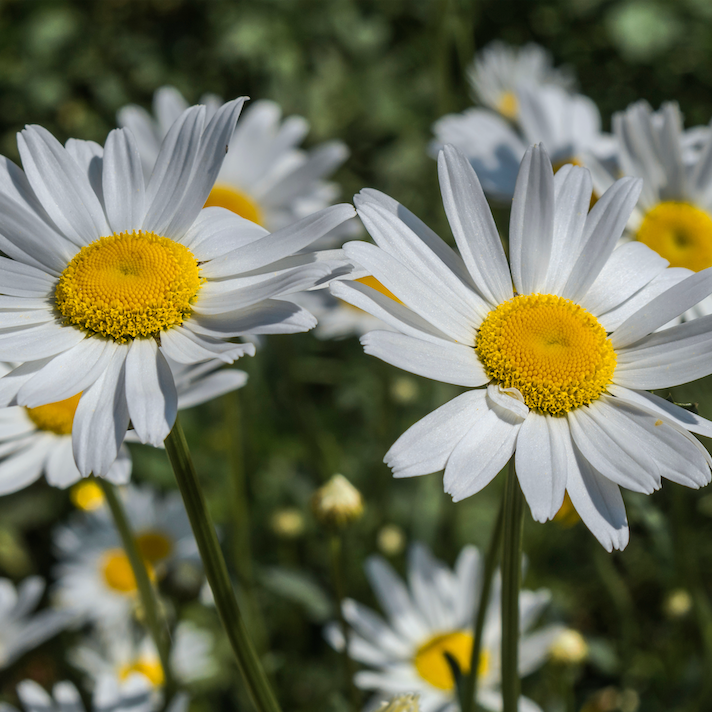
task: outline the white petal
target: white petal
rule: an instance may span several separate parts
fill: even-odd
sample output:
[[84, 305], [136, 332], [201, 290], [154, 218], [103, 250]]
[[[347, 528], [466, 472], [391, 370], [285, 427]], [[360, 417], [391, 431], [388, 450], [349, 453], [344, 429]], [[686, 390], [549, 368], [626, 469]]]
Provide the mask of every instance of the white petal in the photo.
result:
[[55, 280], [45, 272], [35, 267], [0, 256], [0, 293], [13, 296], [35, 298], [45, 298], [54, 291]]
[[132, 134], [128, 129], [117, 129], [110, 132], [105, 145], [102, 179], [102, 186], [107, 218], [112, 231], [116, 233], [133, 231], [141, 228], [146, 210], [144, 178], [139, 152]]
[[103, 477], [116, 486], [120, 486], [128, 484], [131, 475], [132, 465], [131, 455], [125, 443], [120, 448], [116, 459]]
[[636, 178], [621, 178], [599, 199], [588, 214], [584, 231], [582, 249], [572, 269], [560, 296], [579, 302], [597, 278], [609, 258], [620, 238], [640, 193], [642, 181]]
[[543, 522], [553, 517], [561, 507], [564, 498], [567, 476], [567, 452], [563, 443], [569, 437], [567, 420], [539, 414], [531, 411], [524, 422], [519, 432], [515, 459], [517, 476], [527, 502], [536, 521]]
[[513, 280], [516, 291], [521, 294], [528, 294], [540, 291], [544, 283], [550, 259], [553, 235], [554, 205], [554, 184], [552, 167], [548, 155], [540, 144], [529, 148], [523, 158], [517, 180], [511, 212], [509, 233], [510, 241], [510, 261]]
[[75, 483], [81, 479], [81, 475], [74, 460], [72, 445], [72, 439], [69, 435], [62, 437], [58, 437], [49, 454], [46, 465], [45, 474], [48, 484], [59, 488], [64, 489]]
[[395, 477], [408, 477], [432, 473], [444, 469], [450, 455], [459, 442], [472, 427], [485, 413], [487, 409], [484, 390], [473, 390], [460, 395], [423, 418], [403, 433], [385, 455], [384, 461], [393, 471]]
[[73, 347], [84, 339], [86, 335], [82, 330], [64, 326], [56, 322], [51, 322], [20, 329], [11, 329], [0, 333], [0, 360], [21, 362], [42, 359], [62, 352]]
[[104, 208], [102, 179], [103, 161], [103, 156], [104, 150], [101, 145], [93, 141], [75, 139], [69, 138], [65, 144], [68, 155], [72, 156], [88, 179], [90, 185], [99, 200], [100, 203]]
[[39, 126], [28, 126], [18, 136], [18, 147], [27, 177], [46, 211], [64, 235], [78, 246], [87, 244], [101, 236], [111, 234], [101, 203], [90, 185], [88, 177], [60, 143], [45, 129]]
[[26, 362], [6, 373], [0, 379], [0, 407], [4, 407], [17, 405], [16, 396], [23, 384], [31, 378], [51, 360], [51, 358], [47, 358]]
[[201, 210], [193, 223], [181, 239], [181, 243], [191, 250], [200, 262], [205, 262], [222, 256], [241, 246], [245, 245], [270, 234], [267, 230], [225, 208], [213, 206]]
[[225, 369], [201, 379], [186, 389], [181, 389], [178, 396], [178, 410], [192, 407], [240, 388], [246, 384], [248, 376], [245, 372], [235, 369]]
[[475, 387], [483, 385], [490, 380], [475, 353], [472, 347], [443, 341], [438, 344], [387, 331], [372, 331], [360, 338], [365, 353], [375, 356], [397, 367], [418, 375], [438, 381], [457, 385]]
[[410, 646], [393, 632], [383, 619], [365, 606], [350, 599], [346, 599], [343, 603], [343, 612], [346, 620], [356, 632], [367, 640], [372, 642], [392, 655], [406, 657], [410, 652]]
[[19, 491], [39, 479], [43, 472], [46, 460], [51, 448], [52, 440], [51, 436], [42, 435], [33, 439], [31, 446], [4, 459], [0, 464], [0, 494], [3, 495]]
[[178, 363], [185, 364], [192, 364], [217, 358], [226, 363], [232, 363], [243, 355], [254, 355], [255, 349], [253, 344], [232, 343], [206, 336], [202, 336], [182, 327], [174, 327], [161, 334], [161, 348], [165, 355]]
[[174, 424], [177, 411], [177, 395], [174, 380], [169, 366], [153, 339], [134, 339], [126, 358], [125, 366], [126, 398], [131, 421], [141, 442], [160, 447]]

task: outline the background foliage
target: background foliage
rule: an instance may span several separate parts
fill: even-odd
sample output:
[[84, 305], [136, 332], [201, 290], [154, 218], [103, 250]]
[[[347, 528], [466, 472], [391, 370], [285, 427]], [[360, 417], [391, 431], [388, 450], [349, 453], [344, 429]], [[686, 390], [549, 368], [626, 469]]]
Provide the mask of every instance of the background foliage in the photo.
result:
[[[300, 113], [312, 123], [308, 144], [334, 138], [345, 140], [353, 155], [338, 175], [346, 200], [363, 186], [378, 188], [400, 200], [449, 240], [438, 191], [434, 161], [425, 154], [433, 120], [471, 105], [464, 70], [474, 51], [496, 38], [512, 43], [539, 42], [578, 74], [580, 89], [597, 101], [607, 127], [611, 113], [642, 97], [656, 107], [664, 100], [677, 99], [691, 125], [707, 122], [712, 114], [712, 6], [705, 0], [479, 0], [117, 0], [3, 0], [0, 4], [0, 152], [17, 161], [15, 134], [26, 122], [44, 125], [63, 140], [71, 136], [103, 141], [120, 106], [132, 102], [148, 106], [155, 88], [172, 83], [194, 102], [205, 92], [275, 99], [288, 113]], [[423, 540], [451, 564], [464, 543], [485, 544], [499, 499], [499, 480], [480, 495], [455, 506], [442, 491], [440, 475], [394, 483], [381, 458], [404, 428], [457, 393], [458, 389], [407, 376], [364, 355], [355, 339], [328, 343], [305, 335], [268, 338], [255, 358], [240, 362], [251, 378], [243, 391], [184, 414], [187, 432], [229, 554], [233, 553], [236, 530], [249, 529], [257, 565], [253, 579], [264, 614], [249, 621], [268, 655], [264, 658], [287, 710], [347, 710], [339, 658], [322, 640], [321, 625], [333, 615], [326, 536], [309, 515], [308, 500], [315, 487], [337, 470], [349, 477], [366, 496], [367, 514], [350, 532], [346, 547], [348, 592], [362, 602], [374, 603], [362, 570], [363, 559], [384, 544], [383, 526], [395, 524], [408, 540]], [[583, 526], [525, 523], [525, 549], [530, 561], [526, 587], [550, 587], [554, 600], [546, 616], [579, 628], [592, 646], [590, 662], [574, 670], [552, 664], [524, 683], [524, 691], [550, 710], [706, 711], [712, 698], [712, 614], [708, 600], [712, 587], [712, 496], [666, 483], [664, 491], [649, 497], [626, 496], [632, 529], [630, 546], [623, 554], [607, 555]], [[34, 571], [49, 576], [52, 563], [49, 530], [71, 510], [66, 494], [41, 484], [0, 501], [0, 574], [18, 579]], [[67, 633], [0, 674], [0, 694], [12, 701], [16, 682], [30, 675], [44, 684], [77, 675], [62, 659], [73, 634]], [[194, 710], [249, 709], [225, 649], [222, 674], [195, 691]], [[172, 489], [172, 477], [163, 452], [134, 448], [136, 479]], [[167, 590], [186, 614], [218, 629], [213, 615], [196, 604], [197, 582], [187, 575]], [[678, 393], [675, 399], [699, 402], [702, 414], [712, 415], [711, 387], [703, 382]], [[243, 513], [232, 494], [229, 471], [243, 466], [250, 504]], [[689, 593], [694, 605], [684, 616], [671, 610], [670, 595], [680, 588]], [[391, 546], [390, 559], [402, 572], [405, 554]], [[253, 577], [241, 571], [243, 585]]]

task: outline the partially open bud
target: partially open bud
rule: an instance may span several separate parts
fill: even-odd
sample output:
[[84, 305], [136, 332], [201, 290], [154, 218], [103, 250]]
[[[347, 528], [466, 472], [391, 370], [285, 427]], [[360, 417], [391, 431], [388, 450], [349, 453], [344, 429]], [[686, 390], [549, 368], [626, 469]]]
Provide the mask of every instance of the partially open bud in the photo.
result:
[[419, 695], [410, 693], [397, 695], [387, 701], [383, 702], [376, 712], [419, 712]]
[[551, 658], [558, 663], [573, 665], [579, 664], [585, 661], [588, 656], [588, 646], [584, 638], [578, 631], [571, 629], [564, 629], [557, 637], [551, 646], [550, 651]]
[[342, 474], [335, 474], [328, 482], [317, 490], [312, 498], [312, 508], [315, 516], [320, 523], [332, 529], [341, 529], [362, 516], [363, 512], [363, 501], [360, 493]]

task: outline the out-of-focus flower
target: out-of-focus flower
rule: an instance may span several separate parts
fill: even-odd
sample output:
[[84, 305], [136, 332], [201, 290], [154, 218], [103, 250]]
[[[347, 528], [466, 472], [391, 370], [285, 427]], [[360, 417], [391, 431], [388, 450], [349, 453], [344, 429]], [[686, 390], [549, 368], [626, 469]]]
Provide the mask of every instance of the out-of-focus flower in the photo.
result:
[[[343, 614], [353, 631], [349, 639], [348, 654], [371, 669], [356, 673], [355, 682], [359, 688], [376, 691], [377, 697], [386, 698], [399, 693], [415, 693], [420, 695], [420, 709], [424, 712], [458, 709], [454, 680], [445, 653], [453, 657], [463, 673], [469, 672], [473, 640], [471, 623], [481, 585], [480, 557], [476, 548], [467, 546], [459, 555], [454, 571], [433, 556], [424, 545], [414, 545], [409, 552], [407, 587], [386, 561], [379, 557], [370, 557], [366, 564], [366, 573], [387, 620], [382, 620], [369, 609], [350, 599], [344, 601]], [[488, 709], [501, 710], [500, 677], [501, 624], [499, 611], [500, 583], [498, 575], [493, 585], [492, 598], [487, 611], [483, 634], [483, 645], [478, 668], [478, 703]], [[560, 625], [548, 626], [533, 633], [528, 632], [549, 600], [548, 591], [520, 592], [521, 637], [519, 655], [520, 675], [525, 676], [540, 667], [548, 656], [549, 648], [561, 631]], [[343, 650], [344, 641], [338, 625], [330, 625], [326, 630], [327, 639], [336, 649]], [[540, 709], [530, 700], [525, 700], [529, 710]]]
[[275, 534], [281, 538], [288, 539], [293, 539], [298, 538], [303, 535], [306, 527], [305, 517], [301, 510], [293, 507], [287, 507], [275, 511], [270, 518], [271, 527]]
[[406, 537], [402, 528], [394, 524], [387, 524], [380, 529], [377, 536], [377, 546], [382, 553], [388, 556], [396, 556], [404, 551], [406, 543]]
[[[0, 409], [0, 495], [14, 492], [27, 486], [45, 474], [48, 483], [64, 489], [83, 478], [75, 463], [72, 445], [74, 419], [81, 393], [64, 400], [33, 408], [17, 406]], [[241, 387], [247, 382], [247, 373], [237, 369], [223, 369], [224, 361], [213, 359], [197, 364], [182, 364], [166, 358], [175, 382], [178, 410], [194, 406]], [[122, 445], [114, 462], [103, 477], [115, 484], [126, 484], [130, 478], [132, 463], [128, 447]], [[100, 505], [103, 499], [99, 485], [85, 481], [72, 499], [79, 508], [90, 509]], [[0, 363], [0, 376], [12, 372], [12, 365]], [[128, 442], [138, 440], [134, 431], [130, 431], [125, 438]]]
[[0, 379], [0, 406], [40, 407], [82, 394], [73, 417], [72, 442], [76, 464], [82, 475], [106, 476], [116, 459], [130, 422], [139, 441], [160, 447], [174, 424], [178, 402], [176, 383], [166, 357], [188, 366], [217, 358], [230, 363], [255, 348], [252, 344], [233, 343], [232, 338], [246, 334], [304, 332], [316, 325], [313, 315], [282, 297], [317, 285], [345, 267], [342, 257], [296, 254], [355, 214], [351, 205], [331, 206], [273, 233], [221, 207], [203, 208], [222, 165], [243, 100], [225, 103], [208, 120], [206, 107], [198, 106], [184, 110], [165, 137], [150, 179], [146, 185], [135, 139], [128, 128], [111, 131], [103, 148], [95, 143], [71, 140], [64, 148], [47, 130], [31, 125], [17, 138], [25, 172], [6, 160], [0, 167], [0, 249], [10, 257], [0, 257], [0, 359], [23, 364]]
[[419, 698], [419, 694], [399, 694], [384, 702], [377, 708], [377, 712], [420, 712]]
[[[292, 116], [282, 120], [280, 106], [274, 102], [263, 100], [250, 105], [245, 111], [229, 143], [229, 150], [205, 205], [223, 207], [272, 231], [285, 227], [331, 204], [339, 197], [340, 189], [336, 184], [324, 181], [348, 158], [348, 149], [340, 140], [321, 144], [308, 152], [298, 148], [310, 127], [303, 117]], [[146, 178], [150, 177], [162, 142], [173, 124], [189, 105], [177, 89], [167, 86], [157, 90], [153, 97], [153, 117], [142, 108], [134, 105], [124, 107], [118, 113], [118, 124], [131, 129], [135, 136]], [[200, 102], [206, 105], [209, 118], [224, 104], [218, 96], [205, 95]], [[330, 235], [331, 242], [346, 229], [345, 225]], [[351, 234], [359, 227], [352, 221], [347, 232]], [[320, 241], [323, 247], [329, 238]]]
[[666, 616], [672, 619], [677, 619], [685, 617], [692, 610], [693, 602], [691, 595], [686, 589], [675, 589], [668, 594], [665, 598], [663, 606], [663, 610]]
[[587, 659], [589, 650], [586, 642], [582, 635], [577, 631], [573, 629], [564, 629], [554, 640], [550, 648], [550, 653], [552, 660], [564, 664], [576, 665], [583, 662]]
[[46, 584], [40, 577], [34, 576], [24, 579], [16, 588], [10, 580], [0, 577], [0, 669], [7, 667], [23, 654], [31, 650], [67, 627], [75, 619], [71, 614], [50, 610], [45, 610], [32, 614], [41, 599]]
[[553, 521], [565, 528], [569, 528], [578, 523], [581, 519], [576, 510], [567, 492], [564, 497], [561, 507], [553, 518]]
[[72, 486], [70, 492], [70, 498], [73, 504], [79, 509], [86, 511], [92, 511], [102, 507], [105, 503], [105, 499], [101, 487], [94, 481], [90, 479], [81, 481]]
[[663, 478], [695, 489], [710, 482], [710, 455], [691, 432], [712, 436], [712, 423], [647, 391], [689, 382], [712, 373], [712, 324], [691, 322], [661, 330], [664, 325], [712, 293], [712, 269], [679, 279], [666, 261], [640, 242], [616, 247], [643, 184], [639, 178], [622, 178], [609, 188], [588, 212], [593, 186], [587, 169], [567, 164], [554, 176], [548, 155], [540, 145], [529, 149], [522, 163], [511, 211], [508, 261], [475, 171], [462, 153], [448, 145], [437, 160], [445, 209], [460, 255], [455, 252], [396, 201], [374, 190], [363, 190], [355, 199], [360, 217], [377, 244], [348, 242], [343, 250], [397, 296], [405, 307], [354, 281], [332, 283], [332, 294], [381, 318], [401, 333], [373, 331], [360, 339], [366, 352], [412, 373], [471, 389], [422, 419], [401, 436], [384, 457], [396, 477], [412, 477], [444, 469], [444, 488], [457, 502], [482, 490], [514, 455], [518, 479], [535, 520], [547, 521], [560, 510], [566, 491], [584, 523], [608, 550], [627, 546], [629, 532], [620, 485], [645, 494], [660, 488]]
[[361, 517], [363, 513], [363, 501], [360, 493], [342, 474], [334, 474], [326, 484], [316, 490], [311, 500], [312, 509], [317, 520], [323, 525], [331, 529], [340, 530]]
[[[60, 561], [56, 568], [57, 580], [53, 590], [55, 605], [103, 627], [126, 625], [139, 604], [136, 580], [107, 507], [102, 507], [92, 511], [77, 513], [70, 524], [58, 526], [53, 535], [54, 546]], [[179, 561], [197, 557], [197, 549], [186, 513], [179, 494], [175, 491], [159, 497], [149, 486], [136, 487], [131, 485], [122, 493], [125, 509], [140, 552], [152, 577], [159, 580]]]

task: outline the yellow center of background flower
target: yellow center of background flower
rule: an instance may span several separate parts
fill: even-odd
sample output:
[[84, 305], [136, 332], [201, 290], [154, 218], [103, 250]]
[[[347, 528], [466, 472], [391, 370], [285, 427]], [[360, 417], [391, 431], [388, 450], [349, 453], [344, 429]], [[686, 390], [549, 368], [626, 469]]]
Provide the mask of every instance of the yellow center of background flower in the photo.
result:
[[573, 504], [568, 493], [566, 491], [562, 505], [556, 515], [554, 516], [553, 521], [565, 528], [569, 528], [580, 522], [580, 517]]
[[599, 397], [611, 382], [616, 363], [616, 353], [603, 328], [593, 316], [577, 304], [556, 295], [519, 295], [501, 304], [487, 315], [476, 337], [475, 348], [488, 376], [502, 387], [519, 389], [528, 408], [550, 415], [561, 415], [579, 406], [588, 404]]
[[104, 496], [100, 486], [93, 481], [89, 480], [77, 483], [70, 489], [70, 498], [72, 502], [76, 507], [85, 511], [92, 511], [101, 507], [104, 503]]
[[670, 267], [684, 267], [696, 272], [712, 266], [712, 217], [706, 212], [688, 203], [670, 201], [658, 204], [646, 214], [637, 232], [636, 239], [649, 247], [670, 262]]
[[148, 660], [144, 659], [122, 666], [119, 671], [119, 678], [124, 681], [133, 673], [139, 673], [145, 676], [154, 687], [162, 686], [165, 680], [163, 668], [158, 660]]
[[[117, 548], [108, 550], [104, 553], [101, 565], [101, 572], [105, 582], [108, 587], [120, 593], [127, 594], [134, 593], [137, 589], [136, 580], [128, 558], [126, 554], [122, 549]], [[150, 578], [155, 580], [155, 575], [150, 563], [146, 563], [146, 567]]]
[[82, 393], [80, 393], [65, 400], [33, 408], [26, 408], [26, 412], [38, 429], [51, 432], [60, 435], [70, 435], [72, 431], [73, 419]]
[[136, 537], [136, 544], [143, 559], [151, 563], [155, 563], [169, 556], [173, 548], [171, 540], [159, 531], [146, 531]]
[[505, 91], [500, 97], [496, 107], [498, 112], [502, 115], [511, 120], [513, 120], [517, 117], [519, 108], [518, 100], [514, 92], [510, 91]]
[[[450, 633], [437, 635], [426, 642], [417, 650], [414, 660], [414, 665], [420, 677], [438, 689], [449, 690], [454, 690], [455, 684], [450, 665], [444, 654], [448, 653], [456, 662], [463, 675], [469, 674], [472, 651], [473, 637], [469, 632], [456, 631]], [[484, 676], [489, 669], [489, 657], [486, 651], [481, 651], [478, 669], [478, 676]]]
[[244, 193], [224, 184], [218, 184], [213, 187], [210, 193], [204, 207], [210, 207], [215, 206], [225, 208], [246, 219], [261, 225], [263, 224], [263, 218], [261, 210], [259, 206], [251, 197]]
[[149, 232], [138, 231], [131, 233], [121, 233], [101, 238], [82, 248], [63, 271], [55, 292], [56, 307], [68, 323], [123, 343], [133, 338], [153, 336], [170, 327], [181, 324], [191, 311], [191, 304], [201, 285], [200, 271], [195, 257], [186, 247], [168, 238]]

